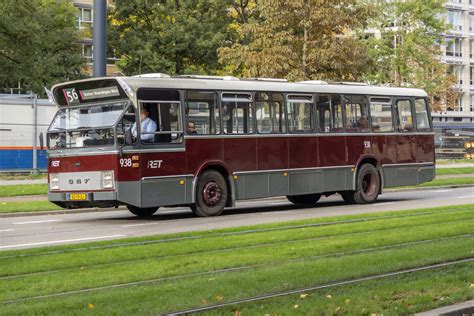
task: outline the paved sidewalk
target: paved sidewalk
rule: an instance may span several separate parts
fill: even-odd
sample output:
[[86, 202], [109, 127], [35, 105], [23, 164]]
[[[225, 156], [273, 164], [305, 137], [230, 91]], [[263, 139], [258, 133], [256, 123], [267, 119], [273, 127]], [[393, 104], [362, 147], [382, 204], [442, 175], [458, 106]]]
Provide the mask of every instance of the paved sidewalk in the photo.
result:
[[0, 180], [0, 186], [5, 185], [19, 185], [38, 184], [47, 184], [47, 180], [46, 178], [44, 179], [39, 179], [21, 180]]
[[5, 197], [0, 197], [0, 203], [11, 202], [20, 202], [39, 201], [44, 201], [48, 200], [48, 199], [47, 195], [29, 195], [25, 196], [21, 196]]

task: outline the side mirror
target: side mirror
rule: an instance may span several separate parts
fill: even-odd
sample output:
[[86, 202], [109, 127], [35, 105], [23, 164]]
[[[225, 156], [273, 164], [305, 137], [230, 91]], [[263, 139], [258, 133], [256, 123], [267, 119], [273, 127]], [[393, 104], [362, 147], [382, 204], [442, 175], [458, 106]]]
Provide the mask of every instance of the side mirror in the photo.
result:
[[39, 135], [39, 139], [40, 149], [43, 150], [44, 148], [44, 136], [42, 132]]
[[125, 143], [123, 144], [128, 145], [134, 144], [133, 143], [133, 139], [131, 129], [129, 128], [130, 129], [126, 129], [125, 134]]

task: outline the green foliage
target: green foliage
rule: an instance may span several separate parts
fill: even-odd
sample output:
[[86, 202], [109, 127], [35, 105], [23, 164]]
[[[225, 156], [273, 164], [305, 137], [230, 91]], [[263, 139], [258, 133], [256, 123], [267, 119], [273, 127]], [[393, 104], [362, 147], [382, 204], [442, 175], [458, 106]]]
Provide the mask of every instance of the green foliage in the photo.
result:
[[221, 68], [217, 56], [217, 49], [224, 44], [226, 37], [225, 30], [229, 22], [227, 12], [228, 2], [219, 0], [173, 1], [133, 1], [117, 0], [115, 9], [110, 14], [110, 36], [111, 46], [115, 48], [116, 52], [121, 58], [119, 66], [126, 75], [150, 72], [162, 72], [170, 74], [185, 74], [189, 73], [212, 74]]
[[374, 61], [374, 66], [366, 77], [370, 82], [388, 84], [396, 86], [403, 85], [425, 89], [429, 93], [433, 105], [436, 110], [441, 108], [440, 102], [451, 104], [457, 96], [451, 88], [455, 83], [455, 78], [447, 74], [447, 66], [441, 62], [440, 57], [442, 53], [440, 45], [444, 42], [444, 34], [450, 29], [442, 17], [445, 11], [443, 5], [445, 1], [437, 0], [429, 0], [423, 1], [409, 0], [407, 1], [378, 1], [372, 4], [378, 13], [370, 22], [369, 28], [380, 31], [380, 35], [368, 39], [367, 44], [370, 58]]
[[4, 0], [0, 2], [0, 70], [0, 88], [16, 87], [19, 81], [23, 88], [42, 94], [44, 86], [50, 86], [55, 83], [81, 77], [81, 72], [84, 66], [84, 61], [79, 53], [78, 46], [74, 44], [78, 39], [78, 33], [75, 20], [74, 9], [68, 0], [32, 0], [26, 1]]
[[291, 80], [316, 79], [345, 80], [357, 80], [365, 70], [369, 61], [364, 44], [352, 35], [351, 30], [364, 28], [368, 17], [371, 13], [370, 6], [362, 4], [355, 0], [345, 0], [337, 2], [313, 0], [282, 1], [278, 0], [262, 0], [257, 2], [256, 16], [247, 23], [243, 24], [237, 31], [240, 36], [239, 40], [231, 46], [220, 49], [219, 55], [222, 62], [233, 66], [236, 72], [250, 77], [285, 77]]

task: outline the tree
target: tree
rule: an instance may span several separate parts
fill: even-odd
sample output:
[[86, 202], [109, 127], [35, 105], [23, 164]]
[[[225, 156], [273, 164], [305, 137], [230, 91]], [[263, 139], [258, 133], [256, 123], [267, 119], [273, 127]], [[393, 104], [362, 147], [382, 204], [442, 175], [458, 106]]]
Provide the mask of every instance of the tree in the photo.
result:
[[367, 19], [371, 11], [369, 6], [361, 4], [356, 0], [327, 1], [315, 0], [258, 0], [256, 12], [260, 15], [242, 26], [239, 31], [240, 40], [229, 47], [220, 48], [219, 57], [222, 62], [232, 66], [236, 73], [253, 77], [282, 77], [292, 80], [317, 79], [342, 80], [357, 80], [363, 74], [369, 62], [365, 45], [357, 38], [353, 34], [352, 30], [365, 27]]
[[440, 110], [445, 106], [453, 106], [458, 94], [452, 89], [456, 81], [455, 77], [447, 73], [447, 65], [443, 64], [440, 57], [442, 55], [441, 46], [445, 41], [443, 35], [450, 29], [442, 17], [445, 11], [443, 5], [444, 1], [436, 0], [419, 1], [415, 0], [405, 1], [378, 1], [375, 5], [378, 13], [368, 26], [379, 31], [381, 35], [367, 39], [369, 54], [374, 61], [374, 67], [367, 78], [370, 82], [400, 86], [405, 86], [421, 88], [426, 90], [430, 96], [432, 105], [435, 110]]
[[111, 46], [115, 48], [116, 54], [120, 56], [121, 60], [118, 65], [123, 72], [128, 75], [149, 72], [162, 72], [170, 74], [187, 74], [191, 73], [204, 74], [214, 74], [221, 68], [217, 56], [217, 49], [224, 43], [226, 36], [226, 28], [229, 22], [227, 11], [229, 1], [213, 0], [195, 0], [191, 1], [171, 0], [154, 1], [140, 0], [116, 0], [115, 7], [110, 16], [111, 32]]
[[0, 70], [0, 89], [16, 87], [20, 84], [23, 89], [30, 90], [40, 94], [44, 93], [43, 87], [52, 85], [58, 82], [81, 77], [81, 72], [84, 68], [84, 60], [80, 54], [78, 45], [74, 44], [79, 38], [74, 11], [68, 0], [32, 0], [26, 1], [4, 0], [0, 2]]

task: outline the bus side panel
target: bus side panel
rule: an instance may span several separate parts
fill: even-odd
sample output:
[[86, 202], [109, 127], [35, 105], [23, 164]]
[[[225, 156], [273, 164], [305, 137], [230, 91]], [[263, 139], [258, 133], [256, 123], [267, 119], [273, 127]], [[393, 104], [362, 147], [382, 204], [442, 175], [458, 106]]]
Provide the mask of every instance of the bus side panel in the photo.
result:
[[187, 173], [197, 175], [201, 167], [205, 164], [210, 161], [223, 161], [223, 140], [219, 138], [215, 139], [209, 139], [191, 138], [191, 137], [186, 139], [186, 155]]
[[140, 189], [141, 203], [140, 207], [145, 207], [179, 205], [184, 205], [191, 202], [192, 194], [192, 185], [193, 175], [188, 174], [186, 166], [186, 156], [184, 151], [179, 151], [175, 152], [155, 152], [143, 153], [140, 155], [141, 173], [141, 185]]
[[417, 163], [433, 163], [433, 166], [420, 166], [418, 170], [418, 183], [422, 183], [430, 181], [435, 178], [435, 144], [434, 135], [417, 135]]
[[[284, 170], [289, 168], [289, 155], [288, 151], [289, 141], [288, 137], [262, 137], [257, 139], [257, 156], [258, 170], [266, 171], [267, 170]], [[288, 173], [280, 171], [281, 172], [271, 172], [265, 175], [265, 182], [260, 194], [267, 194], [263, 196], [274, 196], [289, 195], [289, 186]]]
[[[230, 172], [240, 172], [253, 171], [257, 170], [257, 138], [235, 137], [231, 137], [223, 140], [223, 158], [225, 164], [230, 168]], [[236, 199], [247, 199], [267, 196], [268, 192], [266, 177], [256, 174], [249, 174], [251, 175], [239, 177], [239, 178], [236, 182]]]
[[[318, 156], [318, 139], [315, 135], [311, 137], [289, 137], [289, 165], [291, 169], [316, 168], [319, 165]], [[291, 171], [289, 175], [290, 177], [290, 194], [293, 195], [320, 192], [324, 189], [324, 173], [320, 171], [310, 170], [303, 170], [299, 171]]]
[[[375, 159], [379, 162], [381, 166], [392, 164], [396, 164], [397, 158], [397, 139], [395, 135], [373, 135], [371, 144], [373, 152]], [[396, 169], [392, 168], [391, 169], [383, 168], [383, 183], [384, 187], [389, 187], [397, 185], [396, 173]]]
[[346, 137], [342, 135], [340, 136], [319, 136], [319, 167], [323, 167], [324, 173], [323, 192], [330, 192], [348, 190], [352, 189], [352, 168], [347, 163], [347, 158]]

